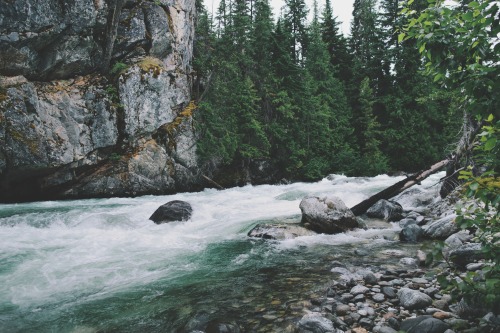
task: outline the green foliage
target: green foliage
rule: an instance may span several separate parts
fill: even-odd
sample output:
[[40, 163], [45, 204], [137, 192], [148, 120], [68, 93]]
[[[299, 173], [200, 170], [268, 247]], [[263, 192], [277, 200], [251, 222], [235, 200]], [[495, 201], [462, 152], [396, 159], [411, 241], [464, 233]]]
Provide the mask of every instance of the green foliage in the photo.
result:
[[109, 72], [113, 75], [119, 75], [126, 71], [127, 70], [129, 66], [126, 64], [122, 62], [116, 62], [112, 67]]
[[456, 222], [461, 228], [475, 231], [475, 240], [481, 243], [487, 265], [478, 273], [472, 272], [452, 278], [441, 276], [439, 281], [451, 291], [453, 296], [483, 302], [494, 307], [500, 307], [500, 227], [499, 220], [500, 198], [499, 155], [500, 145], [499, 141], [500, 123], [494, 116], [499, 104], [500, 50], [497, 37], [500, 32], [499, 10], [497, 1], [481, 0], [468, 2], [454, 7], [446, 6], [440, 1], [430, 1], [427, 9], [417, 12], [407, 7], [404, 11], [409, 17], [409, 22], [405, 30], [398, 35], [400, 40], [415, 38], [420, 54], [426, 58], [426, 73], [444, 87], [459, 90], [463, 97], [462, 101], [467, 112], [477, 117], [478, 122], [482, 124], [482, 130], [476, 137], [472, 162], [468, 169], [461, 172], [460, 177], [465, 182], [463, 188], [466, 205], [458, 207]]
[[353, 35], [349, 40], [340, 33], [335, 13], [329, 0], [320, 18], [315, 3], [312, 23], [306, 22], [307, 10], [303, 0], [288, 0], [280, 18], [274, 23], [269, 0], [231, 1], [222, 0], [213, 19], [197, 1], [197, 34], [194, 47], [194, 93], [201, 106], [195, 117], [200, 136], [198, 151], [202, 160], [209, 165], [225, 164], [246, 167], [253, 160], [265, 159], [275, 166], [281, 177], [300, 180], [314, 180], [333, 172], [343, 172], [352, 175], [371, 175], [388, 172], [389, 168], [412, 171], [419, 166], [426, 166], [442, 157], [444, 149], [448, 142], [439, 136], [444, 131], [453, 132], [447, 97], [428, 99], [421, 103], [416, 101], [435, 94], [438, 88], [417, 74], [422, 64], [414, 43], [399, 44], [395, 32], [402, 20], [398, 12], [397, 1], [387, 1], [383, 15], [393, 15], [392, 20], [381, 20], [374, 0], [357, 0], [354, 10]]

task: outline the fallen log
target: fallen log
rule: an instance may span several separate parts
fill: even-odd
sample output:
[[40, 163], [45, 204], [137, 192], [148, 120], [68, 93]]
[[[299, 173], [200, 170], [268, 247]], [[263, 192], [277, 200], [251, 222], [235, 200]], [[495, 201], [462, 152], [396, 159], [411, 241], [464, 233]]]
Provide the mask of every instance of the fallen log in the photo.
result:
[[210, 178], [204, 175], [202, 175], [202, 177], [212, 184], [216, 186], [219, 190], [223, 190], [226, 189], [219, 184]]
[[448, 164], [453, 160], [450, 159], [445, 159], [433, 165], [427, 169], [416, 173], [379, 192], [367, 199], [363, 201], [351, 208], [351, 211], [357, 216], [364, 214], [366, 211], [378, 201], [382, 199], [387, 200], [401, 193], [412, 186], [419, 183]]

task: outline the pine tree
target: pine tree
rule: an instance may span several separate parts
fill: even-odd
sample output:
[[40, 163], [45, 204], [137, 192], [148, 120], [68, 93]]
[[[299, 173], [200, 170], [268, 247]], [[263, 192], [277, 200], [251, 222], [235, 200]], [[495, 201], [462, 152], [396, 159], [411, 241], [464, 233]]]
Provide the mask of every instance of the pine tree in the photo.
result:
[[307, 46], [306, 22], [308, 11], [305, 4], [305, 0], [285, 0], [287, 10], [285, 16], [285, 23], [291, 34], [291, 40], [293, 51], [293, 59], [296, 64], [300, 64], [303, 58], [303, 55]]
[[352, 62], [347, 47], [347, 40], [339, 30], [340, 23], [337, 20], [333, 15], [333, 13], [330, 0], [326, 0], [325, 7], [322, 16], [322, 21], [320, 25], [323, 42], [326, 43], [330, 57], [330, 61], [338, 74], [338, 76], [344, 83], [348, 81], [351, 76], [351, 70]]
[[370, 86], [369, 78], [365, 78], [361, 83], [360, 88], [360, 94], [359, 101], [361, 112], [361, 117], [359, 120], [362, 130], [362, 134], [363, 138], [361, 148], [362, 157], [364, 166], [364, 173], [371, 176], [388, 171], [387, 170], [387, 162], [386, 158], [382, 153], [380, 149], [380, 125], [373, 113], [374, 96], [372, 88]]

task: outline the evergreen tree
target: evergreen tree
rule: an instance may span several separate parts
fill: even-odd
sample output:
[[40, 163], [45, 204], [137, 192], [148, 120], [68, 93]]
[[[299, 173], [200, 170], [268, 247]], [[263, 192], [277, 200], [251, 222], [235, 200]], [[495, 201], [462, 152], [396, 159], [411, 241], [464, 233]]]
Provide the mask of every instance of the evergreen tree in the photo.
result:
[[351, 71], [352, 62], [347, 47], [347, 40], [339, 30], [339, 26], [340, 24], [333, 15], [333, 13], [330, 0], [326, 0], [326, 2], [322, 17], [322, 21], [320, 25], [322, 38], [327, 47], [330, 57], [331, 64], [333, 65], [339, 77], [344, 83], [348, 81], [352, 74]]
[[304, 52], [307, 47], [306, 22], [308, 11], [305, 4], [305, 0], [285, 0], [286, 7], [285, 22], [287, 27], [291, 34], [291, 43], [293, 54], [293, 59], [296, 64], [300, 64], [302, 60]]
[[[353, 19], [351, 25], [351, 37], [350, 42], [351, 48], [351, 52], [355, 62], [355, 74], [360, 84], [364, 77], [369, 77], [374, 87], [378, 87], [378, 81], [381, 76], [381, 51], [383, 46], [381, 43], [381, 35], [380, 30], [377, 24], [377, 14], [375, 10], [376, 0], [355, 0], [353, 10]], [[375, 92], [378, 93], [378, 88]]]
[[334, 69], [331, 63], [327, 48], [327, 44], [323, 42], [317, 10], [317, 5], [314, 1], [314, 13], [313, 20], [309, 28], [309, 44], [306, 55], [305, 68], [307, 73], [306, 80], [306, 96], [302, 99], [308, 105], [304, 105], [305, 112], [303, 118], [303, 123], [306, 131], [307, 163], [305, 167], [305, 176], [312, 179], [317, 178], [333, 170], [335, 162], [334, 156], [344, 149], [351, 133], [350, 126], [350, 112], [342, 84], [334, 75]]
[[364, 173], [371, 176], [386, 172], [387, 168], [387, 160], [380, 150], [380, 125], [373, 113], [374, 96], [372, 88], [370, 87], [369, 78], [365, 78], [361, 83], [360, 88], [360, 94], [359, 101], [361, 112], [361, 116], [359, 120], [362, 130], [363, 139], [361, 142], [361, 151], [364, 168]]

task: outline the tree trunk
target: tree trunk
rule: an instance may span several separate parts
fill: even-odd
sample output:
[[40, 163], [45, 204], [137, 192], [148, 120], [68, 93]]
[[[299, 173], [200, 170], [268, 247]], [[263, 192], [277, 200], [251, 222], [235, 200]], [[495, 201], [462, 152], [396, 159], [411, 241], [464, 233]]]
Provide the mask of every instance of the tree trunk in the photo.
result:
[[105, 43], [103, 51], [103, 60], [101, 64], [101, 69], [103, 73], [107, 73], [109, 69], [115, 40], [116, 40], [117, 32], [118, 25], [120, 20], [120, 16], [125, 0], [111, 0], [109, 3], [108, 17], [107, 21], [105, 39]]
[[401, 193], [405, 190], [414, 185], [419, 183], [426, 178], [432, 174], [438, 171], [452, 161], [451, 159], [445, 159], [431, 166], [427, 169], [410, 176], [403, 180], [398, 182], [390, 187], [383, 190], [374, 195], [351, 208], [351, 211], [357, 216], [364, 214], [366, 211], [378, 201], [382, 199], [387, 200]]

